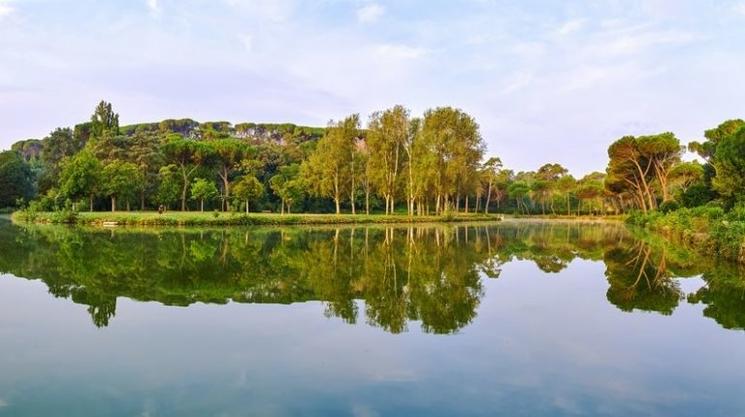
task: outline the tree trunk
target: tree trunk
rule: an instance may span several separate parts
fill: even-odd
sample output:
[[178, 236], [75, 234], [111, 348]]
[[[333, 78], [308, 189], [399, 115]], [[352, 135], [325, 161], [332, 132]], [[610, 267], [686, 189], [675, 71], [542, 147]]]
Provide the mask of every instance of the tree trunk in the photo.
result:
[[246, 201], [245, 210], [246, 214], [249, 214], [249, 201], [247, 198]]
[[204, 199], [200, 199], [200, 212], [204, 212]]
[[93, 212], [93, 195], [90, 195], [89, 198], [89, 211], [92, 212]]
[[116, 211], [116, 198], [115, 196], [111, 196], [111, 211], [114, 212]]
[[141, 211], [145, 211], [145, 193], [143, 189], [140, 194]]
[[128, 211], [130, 211], [130, 203], [129, 198], [126, 203], [126, 211], [130, 212]]

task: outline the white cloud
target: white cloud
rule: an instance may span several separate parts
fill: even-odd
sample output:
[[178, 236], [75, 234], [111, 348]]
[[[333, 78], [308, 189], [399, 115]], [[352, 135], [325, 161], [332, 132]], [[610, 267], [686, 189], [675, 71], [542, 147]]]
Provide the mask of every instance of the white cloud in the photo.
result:
[[146, 0], [146, 5], [150, 12], [154, 14], [159, 14], [160, 12], [160, 7], [158, 3], [158, 0]]
[[7, 407], [8, 405], [7, 401], [6, 401], [2, 399], [0, 399], [0, 408]]
[[242, 44], [246, 50], [246, 51], [251, 52], [253, 48], [253, 36], [249, 34], [244, 34], [239, 36], [239, 39]]
[[15, 9], [6, 2], [0, 0], [0, 19], [1, 19], [11, 14]]
[[584, 27], [586, 20], [584, 19], [575, 19], [567, 21], [563, 24], [556, 30], [559, 35], [568, 35], [578, 31]]
[[383, 15], [385, 11], [384, 7], [376, 3], [371, 3], [364, 6], [357, 10], [357, 18], [359, 22], [364, 23], [372, 23], [376, 21]]
[[375, 52], [377, 55], [391, 58], [406, 59], [417, 59], [427, 54], [428, 50], [421, 48], [398, 44], [383, 44], [375, 47]]
[[732, 9], [735, 13], [740, 15], [745, 16], [745, 1], [741, 1], [733, 5]]

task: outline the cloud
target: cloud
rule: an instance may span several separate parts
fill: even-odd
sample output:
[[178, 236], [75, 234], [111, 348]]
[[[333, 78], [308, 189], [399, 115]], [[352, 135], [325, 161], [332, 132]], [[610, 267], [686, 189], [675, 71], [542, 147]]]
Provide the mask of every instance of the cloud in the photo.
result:
[[0, 0], [0, 19], [1, 19], [11, 14], [15, 9], [6, 2]]
[[375, 47], [374, 51], [377, 55], [391, 58], [404, 59], [417, 59], [427, 54], [429, 51], [423, 48], [415, 47], [399, 44], [383, 44]]
[[357, 10], [357, 18], [360, 23], [373, 23], [379, 19], [383, 15], [385, 11], [384, 7], [376, 3], [371, 3], [362, 7]]
[[8, 405], [7, 401], [6, 401], [2, 399], [0, 399], [0, 408], [7, 407]]
[[562, 36], [571, 34], [578, 31], [584, 27], [586, 20], [584, 19], [575, 19], [567, 21], [563, 24], [557, 29], [557, 33]]
[[146, 5], [152, 14], [159, 14], [160, 12], [160, 7], [158, 1], [159, 0], [146, 0]]
[[246, 51], [251, 52], [253, 48], [253, 36], [249, 34], [244, 34], [239, 36], [239, 39], [242, 44], [246, 50]]
[[733, 5], [732, 8], [733, 12], [742, 16], [745, 16], [745, 1], [741, 1]]

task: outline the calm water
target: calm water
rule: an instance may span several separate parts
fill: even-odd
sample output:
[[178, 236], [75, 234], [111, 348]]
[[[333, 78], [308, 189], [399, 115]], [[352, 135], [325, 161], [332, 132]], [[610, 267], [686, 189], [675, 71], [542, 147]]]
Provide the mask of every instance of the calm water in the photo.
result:
[[0, 219], [0, 416], [538, 416], [744, 416], [745, 412], [745, 277], [732, 265], [718, 263], [666, 245], [662, 241], [630, 234], [622, 225], [542, 223], [504, 223], [499, 225], [198, 230], [85, 230], [56, 227], [18, 227]]

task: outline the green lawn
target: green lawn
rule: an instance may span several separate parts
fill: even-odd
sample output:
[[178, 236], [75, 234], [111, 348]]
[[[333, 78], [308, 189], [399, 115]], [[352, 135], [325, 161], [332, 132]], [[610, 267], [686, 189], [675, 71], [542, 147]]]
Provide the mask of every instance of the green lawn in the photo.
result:
[[151, 212], [121, 211], [123, 212], [82, 212], [74, 214], [67, 212], [41, 212], [37, 213], [17, 212], [13, 214], [13, 219], [18, 222], [53, 223], [66, 223], [96, 225], [132, 225], [145, 226], [168, 225], [180, 226], [225, 225], [282, 225], [305, 224], [345, 224], [400, 223], [451, 222], [478, 221], [496, 221], [501, 219], [500, 215], [494, 214], [456, 213], [439, 216], [418, 216], [410, 217], [404, 214], [387, 215], [379, 214], [366, 215], [362, 214], [304, 214], [251, 213], [247, 215], [243, 213], [205, 212], [184, 212], [172, 211], [162, 214]]

